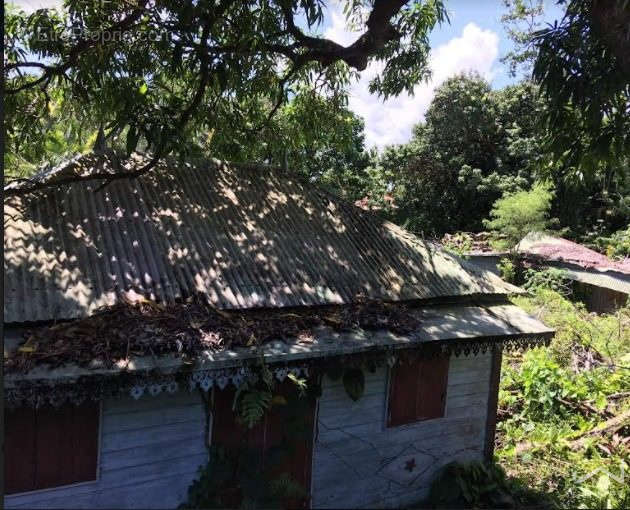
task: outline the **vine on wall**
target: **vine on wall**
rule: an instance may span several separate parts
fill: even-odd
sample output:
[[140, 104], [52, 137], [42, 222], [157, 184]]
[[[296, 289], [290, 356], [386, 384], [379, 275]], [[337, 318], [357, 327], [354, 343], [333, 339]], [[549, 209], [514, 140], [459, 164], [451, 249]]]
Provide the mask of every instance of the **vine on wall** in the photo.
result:
[[[209, 461], [189, 488], [188, 501], [181, 508], [254, 508], [307, 507], [308, 493], [303, 480], [296, 476], [294, 458], [313, 441], [313, 410], [316, 401], [321, 393], [320, 378], [316, 373], [307, 380], [288, 373], [285, 383], [280, 383], [274, 378], [266, 365], [261, 362], [259, 374], [255, 381], [244, 384], [235, 392], [231, 404], [234, 422], [227, 438], [217, 438], [209, 447]], [[211, 416], [216, 404], [208, 393], [203, 396], [207, 407], [207, 416]], [[214, 393], [214, 399], [225, 398], [228, 394]], [[210, 427], [208, 418], [207, 433]]]

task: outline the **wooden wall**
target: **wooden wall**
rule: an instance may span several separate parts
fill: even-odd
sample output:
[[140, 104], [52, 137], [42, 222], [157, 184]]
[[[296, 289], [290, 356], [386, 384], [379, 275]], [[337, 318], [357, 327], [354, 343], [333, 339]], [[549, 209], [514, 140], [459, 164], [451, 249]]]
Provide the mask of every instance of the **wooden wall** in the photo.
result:
[[397, 507], [419, 501], [427, 496], [430, 482], [439, 468], [454, 460], [483, 460], [491, 357], [487, 354], [474, 357], [453, 357], [450, 364], [445, 417], [389, 429], [385, 427], [386, 421], [387, 367], [379, 369], [373, 374], [367, 373], [365, 395], [355, 403], [346, 394], [341, 380], [334, 382], [325, 377], [323, 383], [323, 393], [319, 403], [318, 427], [313, 461], [312, 504], [314, 508], [337, 507]]
[[[385, 427], [387, 391], [387, 368], [380, 368], [374, 374], [366, 373], [366, 389], [362, 398], [355, 403], [347, 396], [341, 381], [334, 382], [324, 377], [323, 394], [319, 403], [313, 459], [312, 507], [394, 507], [418, 501], [427, 495], [429, 483], [439, 468], [452, 460], [483, 459], [491, 355], [452, 358], [450, 364], [446, 412], [443, 418], [389, 429]], [[198, 394], [183, 391], [173, 395], [104, 401], [101, 427], [99, 480], [74, 486], [5, 497], [6, 508], [44, 508], [48, 507], [79, 508], [173, 508], [185, 500], [189, 485], [196, 478], [198, 467], [207, 461], [204, 443], [204, 411]]]
[[102, 408], [98, 480], [61, 488], [43, 490], [24, 494], [5, 496], [5, 508], [174, 508], [186, 499], [188, 487], [197, 474], [198, 467], [207, 461], [207, 452], [204, 442], [205, 421], [200, 397], [197, 392], [183, 391], [172, 395], [146, 396], [137, 401], [130, 398], [104, 401]]
[[629, 298], [628, 294], [578, 281], [574, 281], [573, 289], [574, 293], [572, 298], [583, 301], [588, 311], [599, 313], [613, 313], [618, 309], [624, 306]]

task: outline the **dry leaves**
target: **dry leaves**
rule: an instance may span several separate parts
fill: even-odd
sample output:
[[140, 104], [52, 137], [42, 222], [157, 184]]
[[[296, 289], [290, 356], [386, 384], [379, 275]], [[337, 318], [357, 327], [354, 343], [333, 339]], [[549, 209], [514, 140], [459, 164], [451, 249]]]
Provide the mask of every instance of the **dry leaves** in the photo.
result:
[[194, 356], [204, 350], [219, 350], [233, 347], [258, 345], [271, 340], [294, 338], [304, 341], [312, 341], [314, 327], [327, 326], [338, 331], [356, 329], [386, 329], [399, 334], [408, 333], [418, 328], [418, 320], [411, 316], [402, 305], [361, 299], [351, 305], [267, 310], [221, 311], [208, 305], [200, 295], [181, 303], [167, 306], [149, 301], [119, 304], [101, 309], [90, 317], [39, 329], [26, 336], [27, 340], [11, 358], [5, 360], [5, 370], [25, 372], [42, 362], [55, 367], [71, 362], [86, 367], [96, 360], [110, 365], [117, 361], [135, 356], [176, 354]]

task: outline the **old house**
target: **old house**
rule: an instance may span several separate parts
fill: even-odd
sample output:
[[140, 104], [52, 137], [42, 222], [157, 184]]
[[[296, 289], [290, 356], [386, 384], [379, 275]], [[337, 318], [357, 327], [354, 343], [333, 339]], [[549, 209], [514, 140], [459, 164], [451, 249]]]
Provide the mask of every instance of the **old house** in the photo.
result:
[[[508, 294], [520, 291], [489, 273], [474, 268], [392, 224], [272, 168], [205, 161], [185, 165], [169, 160], [135, 180], [91, 181], [63, 185], [5, 199], [5, 507], [172, 508], [186, 501], [190, 485], [201, 477], [213, 448], [227, 455], [243, 444], [262, 459], [290, 442], [282, 461], [257, 463], [269, 481], [287, 475], [303, 490], [294, 494], [288, 506], [333, 507], [394, 507], [423, 500], [437, 471], [448, 462], [488, 458], [492, 452], [502, 349], [526, 347], [550, 340], [553, 331], [508, 302]], [[113, 157], [87, 155], [73, 159], [40, 178], [54, 180], [81, 173], [130, 170]], [[238, 504], [255, 489], [225, 481], [217, 496], [223, 506]], [[242, 419], [262, 406], [268, 411], [248, 429]], [[210, 483], [234, 457], [210, 465]], [[297, 445], [288, 440], [300, 429]], [[272, 400], [264, 387], [275, 387]]]
[[577, 298], [584, 302], [589, 311], [600, 312], [610, 312], [626, 304], [630, 293], [630, 260], [620, 261], [614, 261], [603, 255], [580, 244], [561, 238], [542, 233], [530, 232], [517, 246], [518, 252], [524, 259], [546, 267], [555, 267], [565, 270], [567, 277], [574, 282], [573, 287], [574, 293]]

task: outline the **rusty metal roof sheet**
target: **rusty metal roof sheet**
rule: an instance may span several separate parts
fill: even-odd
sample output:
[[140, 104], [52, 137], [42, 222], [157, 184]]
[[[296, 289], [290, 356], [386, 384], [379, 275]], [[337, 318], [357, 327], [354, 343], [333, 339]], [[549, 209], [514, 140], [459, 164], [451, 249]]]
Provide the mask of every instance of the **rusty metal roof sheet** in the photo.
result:
[[[63, 185], [27, 195], [10, 197], [5, 200], [5, 278], [4, 321], [12, 323], [85, 317], [98, 307], [141, 296], [160, 302], [171, 302], [201, 292], [218, 308], [233, 309], [351, 303], [358, 293], [370, 298], [396, 301], [453, 298], [464, 296], [503, 295], [520, 290], [397, 227], [336, 198], [278, 169], [249, 165], [230, 165], [215, 161], [181, 164], [169, 159], [138, 179], [116, 180], [99, 190], [100, 180]], [[92, 154], [73, 159], [46, 175], [46, 180], [75, 173], [126, 171], [114, 158]], [[142, 164], [142, 158], [137, 156], [134, 164]]]
[[620, 261], [612, 260], [604, 255], [577, 243], [561, 238], [538, 232], [529, 232], [519, 243], [516, 248], [521, 253], [527, 256], [536, 256], [549, 261], [572, 264], [588, 270], [610, 271], [630, 275], [630, 258]]
[[572, 266], [560, 263], [556, 263], [553, 267], [559, 267], [566, 270], [567, 277], [572, 280], [603, 288], [630, 295], [630, 275], [609, 271], [599, 271], [595, 269], [590, 270], [578, 269]]

